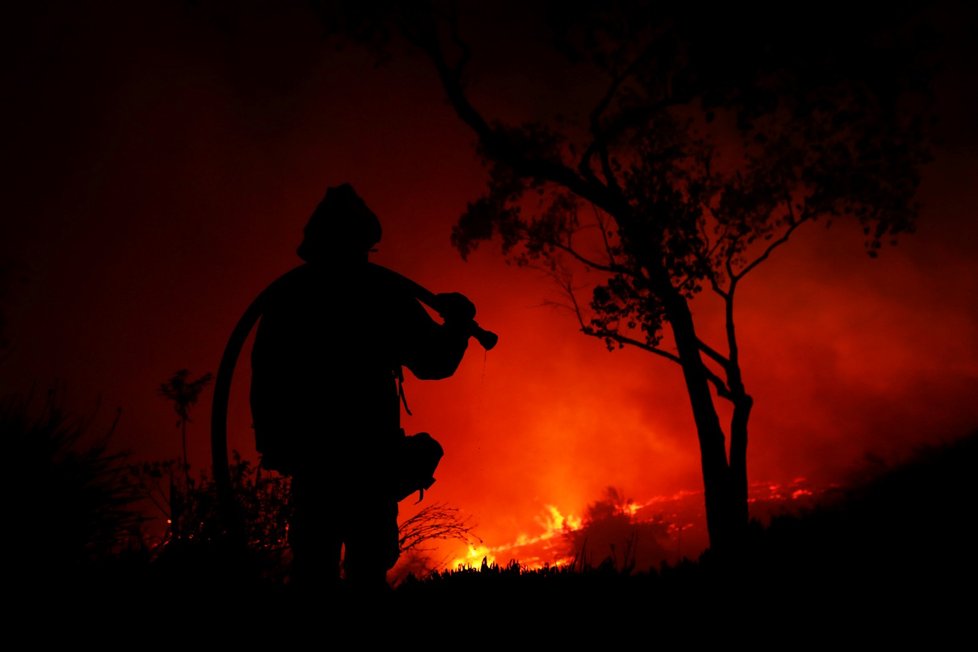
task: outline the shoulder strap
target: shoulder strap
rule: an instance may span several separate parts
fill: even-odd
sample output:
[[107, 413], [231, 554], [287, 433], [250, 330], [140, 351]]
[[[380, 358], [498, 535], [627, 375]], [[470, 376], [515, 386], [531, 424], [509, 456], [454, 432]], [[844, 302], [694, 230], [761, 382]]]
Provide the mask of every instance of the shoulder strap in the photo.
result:
[[410, 416], [414, 416], [408, 405], [404, 388], [404, 380], [403, 369], [401, 366], [397, 366], [395, 372], [395, 377], [397, 384], [399, 398], [405, 409], [406, 414]]

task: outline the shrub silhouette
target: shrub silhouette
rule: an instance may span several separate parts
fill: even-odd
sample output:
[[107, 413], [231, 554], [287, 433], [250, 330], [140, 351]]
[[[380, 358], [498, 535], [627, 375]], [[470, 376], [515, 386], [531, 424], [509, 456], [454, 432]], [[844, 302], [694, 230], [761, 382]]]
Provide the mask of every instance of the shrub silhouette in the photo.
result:
[[631, 501], [619, 490], [614, 487], [608, 487], [603, 498], [588, 505], [582, 527], [565, 533], [569, 553], [575, 560], [575, 566], [579, 571], [597, 567], [607, 570], [628, 573], [634, 570], [647, 570], [657, 565], [667, 558], [668, 552], [661, 542], [668, 540], [668, 524], [660, 519], [637, 520], [629, 509]]
[[[143, 496], [155, 506], [165, 524], [160, 535], [146, 536], [146, 546], [153, 551], [151, 562], [162, 570], [158, 575], [166, 583], [199, 583], [219, 580], [233, 584], [261, 582], [280, 584], [286, 582], [291, 558], [288, 540], [288, 529], [291, 512], [289, 500], [290, 484], [288, 477], [264, 470], [234, 451], [229, 467], [234, 500], [245, 534], [245, 550], [229, 550], [220, 527], [217, 485], [207, 472], [194, 477], [185, 474], [181, 460], [155, 461], [132, 466], [131, 473]], [[437, 540], [479, 541], [471, 533], [473, 527], [457, 508], [441, 503], [431, 503], [400, 523], [399, 542], [405, 565], [396, 569], [394, 584], [411, 574], [425, 575], [431, 571], [431, 560], [426, 557], [431, 543]], [[323, 460], [323, 473], [327, 472], [328, 462]], [[220, 575], [215, 575], [215, 569], [225, 569]]]
[[164, 523], [161, 535], [146, 534], [148, 547], [152, 549], [151, 563], [156, 567], [158, 579], [168, 585], [222, 583], [234, 585], [284, 581], [288, 564], [289, 479], [285, 477], [265, 471], [235, 451], [229, 468], [236, 507], [244, 530], [244, 547], [232, 548], [220, 527], [217, 489], [212, 477], [203, 471], [194, 478], [180, 460], [146, 462], [132, 467], [130, 472], [143, 497], [154, 505]]
[[52, 389], [38, 407], [30, 398], [9, 398], [0, 405], [0, 443], [9, 461], [3, 475], [7, 549], [15, 583], [40, 587], [77, 581], [139, 542], [138, 532], [142, 519], [135, 506], [140, 494], [128, 475], [128, 453], [110, 451], [109, 442], [114, 426], [103, 434], [91, 433], [91, 422], [67, 416], [59, 403], [58, 392]]

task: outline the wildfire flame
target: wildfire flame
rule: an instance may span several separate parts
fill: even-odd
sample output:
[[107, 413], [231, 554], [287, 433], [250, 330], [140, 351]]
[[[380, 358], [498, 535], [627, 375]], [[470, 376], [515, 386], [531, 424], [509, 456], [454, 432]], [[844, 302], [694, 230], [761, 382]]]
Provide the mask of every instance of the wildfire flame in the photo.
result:
[[535, 535], [520, 533], [513, 542], [491, 547], [483, 545], [469, 545], [467, 553], [463, 557], [455, 558], [449, 567], [454, 568], [471, 568], [485, 564], [494, 565], [498, 557], [505, 555], [511, 559], [517, 558], [513, 553], [540, 546], [552, 557], [544, 560], [534, 553], [528, 558], [520, 559], [521, 564], [531, 569], [570, 563], [572, 559], [565, 554], [555, 544], [546, 545], [556, 539], [560, 542], [565, 534], [581, 529], [583, 522], [582, 518], [571, 514], [563, 514], [556, 505], [546, 504], [544, 513], [534, 519], [544, 531]]
[[475, 567], [485, 563], [491, 565], [495, 564], [496, 560], [495, 556], [490, 548], [484, 545], [475, 545], [469, 544], [467, 552], [465, 556], [456, 559], [450, 564], [450, 568], [458, 569]]
[[[538, 529], [535, 533], [521, 532], [509, 542], [497, 545], [468, 545], [464, 554], [455, 557], [448, 567], [454, 569], [477, 568], [516, 561], [524, 568], [533, 569], [574, 564], [574, 559], [566, 544], [567, 538], [587, 526], [585, 519], [570, 512], [564, 512], [555, 504], [545, 504], [541, 513], [533, 519]], [[673, 494], [653, 497], [643, 502], [630, 501], [618, 508], [636, 524], [655, 519], [665, 519], [668, 537], [672, 542], [671, 559], [679, 559], [684, 555], [697, 555], [705, 544], [701, 491], [682, 490]], [[766, 482], [752, 483], [750, 503], [757, 505], [784, 505], [798, 500], [815, 498], [820, 490], [812, 487], [804, 477], [798, 477], [785, 484]]]

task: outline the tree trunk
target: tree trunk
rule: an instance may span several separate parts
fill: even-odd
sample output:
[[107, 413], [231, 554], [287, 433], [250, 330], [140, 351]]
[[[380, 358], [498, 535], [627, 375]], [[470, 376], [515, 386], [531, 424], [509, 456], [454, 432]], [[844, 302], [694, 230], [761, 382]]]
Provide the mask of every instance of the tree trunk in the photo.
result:
[[675, 294], [667, 305], [668, 318], [672, 328], [692, 409], [700, 447], [704, 487], [707, 525], [711, 550], [723, 553], [732, 548], [737, 541], [733, 509], [731, 475], [726, 453], [725, 438], [713, 398], [698, 344], [692, 316], [685, 298]]
[[738, 539], [746, 533], [746, 528], [749, 521], [748, 500], [747, 459], [748, 423], [754, 399], [748, 394], [741, 392], [734, 397], [734, 408], [731, 421], [730, 434], [731, 441], [730, 446], [731, 517], [735, 535]]

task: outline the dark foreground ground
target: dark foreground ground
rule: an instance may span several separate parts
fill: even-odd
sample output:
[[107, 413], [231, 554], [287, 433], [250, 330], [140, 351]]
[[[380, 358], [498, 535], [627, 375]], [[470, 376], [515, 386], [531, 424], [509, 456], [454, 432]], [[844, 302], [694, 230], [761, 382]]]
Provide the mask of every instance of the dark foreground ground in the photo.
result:
[[342, 634], [347, 648], [358, 649], [370, 641], [395, 641], [407, 647], [483, 647], [491, 641], [520, 641], [568, 645], [632, 640], [636, 635], [643, 647], [666, 641], [710, 642], [734, 640], [786, 647], [817, 641], [844, 644], [918, 641], [936, 647], [973, 644], [976, 615], [976, 556], [972, 523], [975, 517], [978, 435], [920, 453], [912, 462], [889, 471], [804, 515], [777, 518], [767, 527], [754, 526], [747, 549], [727, 560], [707, 555], [698, 561], [626, 575], [605, 569], [522, 571], [517, 565], [446, 573], [404, 583], [388, 595], [371, 598], [345, 594], [295, 594], [282, 585], [254, 578], [245, 561], [236, 561], [216, 550], [203, 550], [161, 567], [121, 560], [74, 576], [71, 581], [30, 581], [29, 569], [12, 567], [7, 575], [7, 621], [42, 638], [80, 637], [107, 644], [151, 640], [166, 646], [211, 640], [257, 644], [258, 640], [310, 636], [325, 643]]

